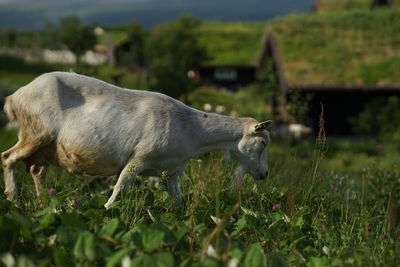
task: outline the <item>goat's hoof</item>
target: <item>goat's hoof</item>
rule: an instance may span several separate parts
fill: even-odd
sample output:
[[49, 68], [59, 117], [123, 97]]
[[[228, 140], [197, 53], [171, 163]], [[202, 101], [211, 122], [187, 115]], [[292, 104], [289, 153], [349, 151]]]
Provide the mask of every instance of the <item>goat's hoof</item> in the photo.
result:
[[18, 194], [14, 192], [4, 192], [4, 198], [5, 198], [9, 201], [13, 201], [17, 199], [17, 196]]

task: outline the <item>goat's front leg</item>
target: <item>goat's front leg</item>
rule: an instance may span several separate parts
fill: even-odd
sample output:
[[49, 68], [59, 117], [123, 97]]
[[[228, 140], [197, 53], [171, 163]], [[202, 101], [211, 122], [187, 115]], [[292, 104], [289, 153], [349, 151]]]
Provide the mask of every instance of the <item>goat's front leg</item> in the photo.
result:
[[138, 175], [139, 171], [139, 166], [132, 163], [126, 165], [120, 174], [116, 183], [113, 189], [113, 193], [104, 206], [108, 210], [110, 206], [115, 201], [117, 197], [120, 192], [126, 190], [126, 189], [132, 182], [134, 178]]
[[174, 176], [169, 178], [166, 183], [167, 185], [167, 190], [170, 195], [175, 197], [176, 202], [175, 203], [175, 208], [181, 208], [182, 206], [182, 198], [181, 193], [179, 189], [178, 182], [178, 176], [176, 175]]
[[242, 167], [238, 166], [235, 170], [234, 175], [234, 177], [231, 183], [230, 188], [232, 190], [237, 191], [241, 190], [241, 187], [245, 173], [245, 171]]

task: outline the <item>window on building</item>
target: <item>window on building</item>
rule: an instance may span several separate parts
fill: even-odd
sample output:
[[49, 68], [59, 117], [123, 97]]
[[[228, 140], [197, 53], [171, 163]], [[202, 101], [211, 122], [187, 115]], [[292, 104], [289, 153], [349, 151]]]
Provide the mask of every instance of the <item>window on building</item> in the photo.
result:
[[214, 72], [214, 76], [215, 80], [224, 81], [233, 81], [237, 79], [237, 71], [236, 69], [228, 68], [216, 68]]

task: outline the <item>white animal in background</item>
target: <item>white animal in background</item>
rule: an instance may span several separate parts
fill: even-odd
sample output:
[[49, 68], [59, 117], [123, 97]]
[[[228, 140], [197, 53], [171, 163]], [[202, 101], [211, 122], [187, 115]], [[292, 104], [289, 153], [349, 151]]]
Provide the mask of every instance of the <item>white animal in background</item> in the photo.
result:
[[275, 134], [280, 137], [298, 140], [312, 133], [312, 129], [311, 128], [301, 124], [281, 124], [283, 125], [278, 125], [273, 127], [271, 130], [272, 134]]
[[237, 179], [241, 179], [241, 175], [248, 173], [256, 179], [264, 179], [268, 174], [268, 167], [266, 159], [266, 148], [270, 140], [268, 131], [271, 121], [259, 122], [251, 118], [240, 118], [199, 111], [163, 94], [151, 92], [125, 89], [120, 88], [96, 79], [73, 73], [54, 72], [41, 75], [32, 82], [18, 90], [6, 99], [5, 110], [10, 121], [18, 121], [19, 125], [18, 141], [16, 145], [1, 154], [4, 169], [5, 193], [8, 199], [15, 199], [18, 195], [15, 179], [15, 168], [17, 161], [23, 160], [32, 174], [38, 195], [42, 190], [42, 185], [49, 165], [62, 166], [72, 173], [105, 176], [119, 175], [111, 196], [105, 205], [107, 209], [115, 201], [118, 194], [137, 176], [153, 176], [168, 175], [167, 188], [169, 193], [175, 195], [177, 205], [181, 206], [181, 197], [176, 179], [183, 171], [189, 159], [214, 150], [223, 150], [232, 152], [238, 158]]

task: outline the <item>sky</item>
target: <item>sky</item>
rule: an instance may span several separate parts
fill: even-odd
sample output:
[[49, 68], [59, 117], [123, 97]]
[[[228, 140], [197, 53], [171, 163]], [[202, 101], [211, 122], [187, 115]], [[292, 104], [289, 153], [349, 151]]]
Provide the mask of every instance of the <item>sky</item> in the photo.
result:
[[295, 12], [308, 12], [314, 0], [0, 0], [0, 28], [7, 28], [11, 27], [21, 29], [42, 28], [47, 21], [57, 22], [62, 16], [73, 15], [79, 16], [84, 22], [99, 24], [113, 24], [128, 23], [133, 21], [137, 21], [148, 28], [162, 22], [176, 19], [180, 15], [186, 13], [191, 13], [205, 20], [232, 21], [265, 21], [274, 17]]

